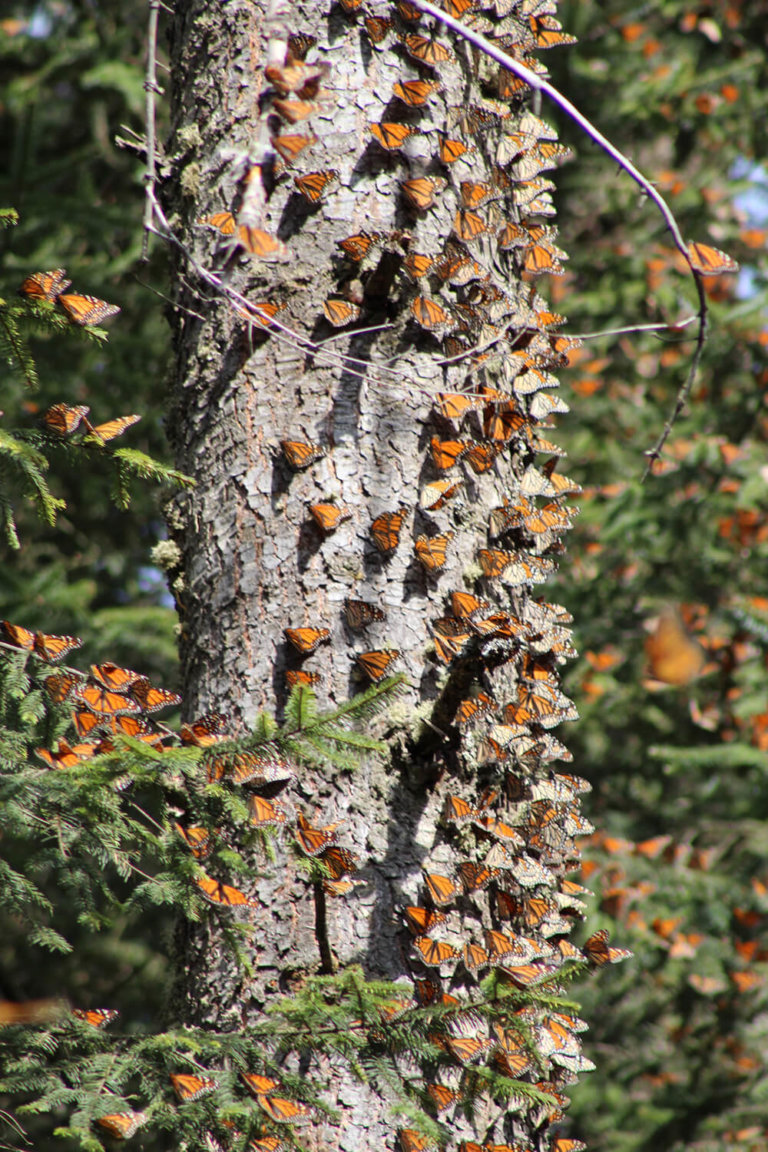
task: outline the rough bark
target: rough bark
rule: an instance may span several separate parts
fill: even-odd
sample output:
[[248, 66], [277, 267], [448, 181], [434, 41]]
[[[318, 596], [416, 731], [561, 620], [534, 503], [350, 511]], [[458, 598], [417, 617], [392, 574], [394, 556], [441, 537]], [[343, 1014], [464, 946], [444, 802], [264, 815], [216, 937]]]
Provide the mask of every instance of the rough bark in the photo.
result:
[[[341, 703], [362, 686], [354, 654], [370, 649], [395, 648], [410, 684], [377, 728], [392, 750], [353, 773], [303, 772], [290, 799], [313, 823], [343, 822], [343, 841], [361, 857], [360, 885], [346, 900], [317, 900], [297, 871], [287, 838], [278, 839], [275, 861], [257, 858], [249, 891], [260, 903], [250, 915], [253, 972], [246, 982], [223, 945], [218, 918], [182, 928], [176, 1010], [190, 1024], [235, 1028], [256, 1018], [271, 996], [305, 974], [358, 962], [368, 976], [410, 980], [413, 970], [397, 908], [421, 903], [422, 871], [451, 874], [457, 849], [438, 826], [446, 795], [469, 790], [473, 742], [461, 736], [454, 720], [458, 704], [480, 688], [491, 689], [500, 706], [514, 694], [521, 674], [504, 656], [447, 668], [434, 654], [431, 621], [446, 614], [448, 592], [478, 590], [477, 548], [488, 546], [488, 512], [515, 491], [533, 456], [528, 439], [511, 440], [490, 470], [435, 470], [429, 438], [455, 439], [460, 433], [435, 410], [436, 391], [500, 385], [509, 376], [493, 355], [469, 380], [467, 359], [445, 365], [451, 353], [414, 320], [412, 304], [421, 295], [488, 312], [467, 326], [467, 346], [486, 344], [518, 308], [522, 329], [538, 303], [530, 286], [516, 284], [516, 258], [501, 257], [491, 239], [505, 219], [496, 194], [484, 208], [489, 232], [467, 250], [508, 294], [492, 329], [492, 297], [451, 278], [421, 282], [405, 270], [409, 255], [445, 256], [464, 181], [493, 181], [497, 123], [469, 155], [449, 167], [438, 160], [440, 134], [468, 136], [462, 116], [488, 96], [494, 74], [464, 42], [452, 41], [453, 57], [433, 71], [410, 56], [400, 41], [414, 26], [400, 23], [377, 44], [367, 34], [360, 14], [313, 2], [291, 5], [287, 26], [262, 3], [209, 4], [201, 0], [177, 6], [172, 28], [173, 132], [169, 149], [177, 164], [166, 201], [191, 255], [251, 301], [280, 304], [280, 322], [317, 343], [310, 354], [286, 333], [248, 322], [181, 257], [174, 321], [177, 357], [171, 423], [177, 466], [195, 478], [198, 488], [175, 504], [169, 523], [184, 556], [175, 586], [181, 609], [185, 701], [191, 715], [221, 709], [242, 733], [264, 708], [279, 715], [286, 698], [285, 670], [302, 666], [320, 672], [320, 706]], [[335, 1068], [329, 1100], [342, 1109], [340, 1126], [317, 1125], [312, 1147], [358, 1150], [392, 1146], [386, 1099]], [[269, 57], [284, 63], [285, 30], [318, 38], [308, 60], [329, 65], [313, 117], [292, 126], [276, 117], [264, 68]], [[255, 258], [200, 220], [227, 209], [287, 244], [290, 254], [272, 263]], [[442, 476], [464, 480], [462, 494], [429, 516], [419, 508], [419, 490]], [[278, 176], [271, 136], [313, 133], [318, 139]], [[430, 574], [414, 555], [415, 538], [452, 532], [444, 566]], [[392, 96], [394, 82], [431, 76], [440, 84], [423, 107], [406, 108]], [[329, 641], [303, 662], [283, 636], [285, 627], [329, 628]], [[397, 548], [383, 555], [371, 535], [373, 518], [406, 508]], [[386, 611], [386, 619], [356, 633], [345, 623], [344, 597], [369, 601]], [[279, 446], [284, 439], [320, 444], [326, 454], [307, 470], [291, 471]], [[481, 590], [530, 626], [529, 583], [500, 593], [487, 581]], [[323, 316], [327, 299], [341, 298], [362, 307], [358, 324], [338, 334]], [[294, 186], [294, 177], [330, 168], [339, 174], [316, 204], [309, 204]], [[418, 130], [401, 148], [387, 151], [373, 138], [370, 124], [406, 122]], [[382, 233], [373, 259], [350, 261], [338, 242], [361, 231]], [[409, 204], [400, 183], [426, 175], [437, 180], [432, 204], [422, 212]], [[310, 504], [342, 504], [352, 514], [333, 531], [324, 532], [309, 513]], [[504, 1109], [478, 1104], [480, 1127], [490, 1132]], [[554, 542], [553, 532], [526, 541], [530, 552], [543, 552]], [[474, 1131], [457, 1119], [455, 1133]]]

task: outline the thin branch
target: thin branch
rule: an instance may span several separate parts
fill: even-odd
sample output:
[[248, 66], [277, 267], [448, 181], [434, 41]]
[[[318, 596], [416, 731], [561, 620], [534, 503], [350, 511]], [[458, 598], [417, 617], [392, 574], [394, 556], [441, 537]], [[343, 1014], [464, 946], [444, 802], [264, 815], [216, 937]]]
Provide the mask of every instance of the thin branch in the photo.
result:
[[700, 319], [699, 314], [688, 316], [685, 320], [669, 323], [635, 325], [586, 333], [562, 333], [566, 338], [583, 341], [598, 339], [602, 337], [649, 332], [673, 332], [686, 327]]
[[148, 260], [148, 246], [153, 218], [154, 190], [156, 174], [156, 156], [155, 96], [160, 90], [156, 78], [158, 17], [161, 4], [160, 0], [150, 0], [147, 45], [147, 62], [144, 86], [145, 92], [146, 144], [145, 201], [143, 223], [142, 262]]

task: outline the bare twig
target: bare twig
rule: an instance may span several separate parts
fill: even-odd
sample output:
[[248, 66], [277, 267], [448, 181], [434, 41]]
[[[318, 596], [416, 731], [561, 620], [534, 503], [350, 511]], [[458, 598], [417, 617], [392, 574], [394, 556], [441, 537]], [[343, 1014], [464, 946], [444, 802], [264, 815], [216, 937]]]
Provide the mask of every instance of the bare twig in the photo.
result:
[[149, 238], [153, 217], [154, 190], [155, 180], [155, 153], [156, 143], [155, 120], [155, 95], [161, 90], [156, 81], [158, 19], [161, 0], [150, 0], [147, 45], [147, 62], [144, 86], [145, 94], [146, 144], [145, 201], [143, 223], [142, 261], [147, 261]]

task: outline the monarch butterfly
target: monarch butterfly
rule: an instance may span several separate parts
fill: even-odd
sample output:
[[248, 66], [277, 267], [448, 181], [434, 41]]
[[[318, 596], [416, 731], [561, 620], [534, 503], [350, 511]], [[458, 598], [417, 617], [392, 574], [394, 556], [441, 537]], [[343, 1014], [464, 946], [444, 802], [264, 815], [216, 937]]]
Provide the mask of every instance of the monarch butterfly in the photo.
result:
[[101, 665], [90, 665], [90, 676], [106, 688], [119, 692], [125, 692], [134, 684], [143, 678], [141, 674], [121, 667], [111, 662], [106, 662]]
[[699, 643], [688, 635], [679, 612], [671, 606], [666, 606], [660, 614], [653, 631], [645, 640], [645, 648], [653, 677], [659, 681], [677, 686], [683, 686], [690, 683], [700, 675], [705, 663], [705, 652]]
[[426, 177], [419, 177], [400, 182], [400, 186], [407, 201], [414, 208], [423, 212], [434, 204], [435, 194], [441, 191], [445, 187], [445, 183], [442, 179]]
[[264, 1094], [279, 1086], [279, 1081], [274, 1078], [255, 1073], [241, 1072], [240, 1077], [249, 1089], [255, 1095]]
[[371, 132], [385, 150], [397, 150], [412, 136], [417, 134], [417, 129], [412, 126], [394, 122], [382, 122], [369, 125]]
[[323, 302], [323, 311], [326, 318], [334, 327], [342, 327], [355, 321], [361, 316], [361, 308], [357, 305], [352, 303], [342, 297], [330, 297]]
[[346, 13], [352, 13], [357, 10], [362, 6], [362, 0], [339, 0], [340, 5]]
[[562, 24], [549, 14], [543, 14], [539, 16], [533, 15], [529, 16], [529, 22], [538, 48], [545, 49], [559, 45], [576, 43], [577, 38], [569, 34], [562, 32]]
[[387, 555], [393, 552], [397, 547], [403, 522], [408, 512], [407, 508], [401, 506], [396, 512], [384, 512], [374, 519], [370, 528], [376, 546], [382, 554]]
[[692, 268], [703, 275], [714, 276], [726, 273], [733, 273], [739, 271], [739, 264], [727, 254], [716, 248], [700, 243], [692, 242], [687, 245], [688, 256]]
[[301, 670], [295, 670], [287, 669], [285, 672], [285, 678], [288, 686], [292, 688], [298, 685], [312, 687], [320, 682], [321, 677], [318, 673]]
[[405, 258], [403, 262], [403, 269], [414, 281], [427, 275], [434, 263], [433, 258], [417, 252], [411, 252]]
[[72, 1016], [95, 1028], [99, 1028], [104, 1027], [119, 1017], [119, 1013], [117, 1010], [103, 1009], [72, 1009]]
[[297, 825], [296, 836], [303, 851], [309, 856], [317, 856], [336, 842], [337, 836], [335, 824], [320, 828], [313, 827], [301, 813], [297, 813]]
[[572, 1138], [558, 1138], [554, 1140], [552, 1147], [552, 1152], [583, 1152], [588, 1147], [583, 1141]]
[[[54, 703], [60, 703], [67, 699], [73, 690], [80, 682], [79, 677], [68, 673], [58, 673], [44, 678], [43, 684], [47, 693]], [[87, 733], [81, 733], [82, 736]]]
[[455, 721], [460, 727], [464, 727], [481, 716], [492, 708], [493, 702], [487, 694], [479, 693], [477, 697], [463, 700], [460, 703], [456, 711], [455, 717]]
[[454, 532], [448, 532], [442, 535], [429, 538], [421, 534], [416, 540], [414, 546], [415, 555], [426, 571], [431, 573], [439, 570], [445, 565], [447, 544], [453, 538]]
[[206, 859], [212, 851], [211, 831], [201, 826], [191, 826], [185, 829], [180, 823], [175, 823], [174, 827], [190, 849], [195, 859]]
[[263, 752], [247, 751], [236, 752], [226, 756], [212, 756], [206, 762], [206, 773], [208, 782], [216, 782], [226, 777], [238, 785], [253, 783], [260, 786], [290, 779], [294, 775], [292, 765], [268, 744]]
[[475, 9], [477, 5], [476, 0], [444, 0], [443, 6], [448, 13], [456, 19], [460, 19], [467, 13]]
[[152, 712], [157, 711], [169, 706], [181, 704], [183, 699], [179, 694], [152, 686], [147, 677], [141, 677], [129, 687], [131, 695], [140, 705], [142, 710]]
[[290, 57], [294, 60], [298, 60], [303, 61], [309, 51], [317, 42], [317, 38], [307, 33], [300, 32], [290, 34], [288, 38], [288, 49]]
[[249, 302], [246, 308], [238, 310], [238, 314], [250, 323], [266, 328], [270, 327], [271, 320], [287, 306], [281, 302], [276, 303], [268, 300], [260, 300], [253, 302]]
[[321, 102], [311, 100], [272, 98], [272, 107], [284, 120], [293, 125], [318, 113], [322, 107]]
[[454, 218], [453, 229], [461, 241], [470, 242], [486, 232], [488, 228], [487, 223], [475, 212], [464, 208], [458, 210]]
[[68, 436], [75, 432], [83, 419], [88, 415], [90, 408], [86, 406], [71, 406], [64, 403], [60, 403], [51, 407], [43, 413], [42, 419], [46, 426], [61, 436]]
[[461, 891], [449, 877], [425, 872], [424, 878], [432, 901], [439, 907], [450, 904]]
[[582, 950], [589, 961], [598, 967], [611, 963], [617, 963], [625, 959], [632, 957], [633, 953], [629, 950], [611, 947], [608, 945], [609, 935], [608, 930], [604, 929], [594, 933], [582, 946]]
[[480, 616], [488, 610], [490, 606], [488, 601], [482, 600], [469, 593], [461, 591], [453, 591], [451, 594], [451, 609], [454, 616], [458, 619], [468, 619], [474, 616]]
[[400, 17], [405, 21], [416, 22], [420, 20], [422, 13], [412, 4], [405, 0], [397, 0], [397, 7]]
[[467, 893], [478, 890], [482, 890], [498, 876], [498, 869], [469, 861], [463, 861], [457, 869], [463, 888]]
[[197, 224], [205, 224], [217, 229], [223, 235], [229, 236], [234, 234], [236, 226], [236, 221], [234, 215], [229, 211], [220, 211], [209, 216], [198, 219]]
[[251, 1141], [248, 1146], [252, 1152], [283, 1152], [287, 1147], [283, 1140], [275, 1136], [268, 1136]]
[[460, 246], [456, 245], [456, 252], [448, 248], [448, 257], [435, 267], [436, 274], [443, 280], [456, 287], [464, 286], [474, 280], [480, 279], [484, 274], [484, 270], [481, 265], [470, 256], [468, 252], [458, 250]]
[[274, 1121], [282, 1123], [297, 1123], [306, 1121], [312, 1114], [311, 1108], [307, 1105], [283, 1098], [260, 1094], [255, 1097], [259, 1104]]
[[66, 279], [66, 273], [64, 269], [57, 269], [52, 271], [33, 273], [24, 279], [18, 290], [18, 294], [32, 300], [43, 300], [52, 301], [70, 285], [71, 281]]
[[36, 632], [34, 636], [33, 648], [36, 655], [46, 662], [51, 663], [61, 659], [72, 651], [81, 647], [83, 643], [81, 639], [69, 636], [57, 636]]
[[146, 1114], [139, 1112], [124, 1112], [113, 1114], [109, 1114], [95, 1119], [94, 1123], [105, 1130], [109, 1135], [116, 1139], [128, 1139], [133, 1136], [138, 1129], [145, 1124], [147, 1119]]
[[554, 882], [555, 878], [547, 867], [525, 854], [516, 857], [510, 870], [515, 878], [522, 887], [551, 886]]
[[249, 897], [237, 888], [224, 884], [206, 875], [196, 878], [195, 882], [204, 897], [211, 903], [227, 907], [235, 907], [244, 906], [254, 908], [259, 907], [259, 901]]
[[419, 107], [426, 103], [432, 93], [440, 89], [440, 81], [432, 80], [416, 79], [418, 80], [398, 81], [393, 85], [393, 94], [404, 103], [410, 106]]
[[313, 135], [293, 134], [283, 134], [272, 138], [271, 142], [273, 147], [282, 159], [284, 167], [292, 164], [304, 150], [317, 142], [317, 137]]
[[353, 872], [357, 869], [358, 857], [347, 849], [337, 845], [333, 845], [322, 853], [321, 858], [333, 881], [339, 881], [345, 874]]
[[116, 418], [110, 421], [94, 426], [85, 419], [88, 434], [95, 437], [102, 442], [106, 442], [120, 435], [130, 427], [137, 423], [141, 419], [140, 415], [133, 414]]
[[312, 517], [323, 531], [328, 533], [333, 531], [343, 522], [351, 518], [352, 512], [348, 507], [327, 503], [319, 503], [308, 506]]
[[249, 802], [250, 814], [250, 823], [257, 827], [277, 826], [285, 822], [286, 818], [285, 811], [278, 805], [258, 795], [252, 795]]
[[325, 455], [325, 449], [321, 446], [311, 443], [287, 440], [281, 440], [280, 445], [287, 462], [292, 469], [297, 471], [305, 469]]
[[439, 146], [439, 157], [442, 163], [448, 165], [454, 163], [463, 156], [468, 155], [475, 151], [474, 146], [465, 144], [463, 141], [445, 136], [441, 136]]
[[322, 885], [323, 891], [332, 896], [337, 897], [347, 895], [355, 886], [355, 882], [348, 880], [323, 880]]
[[462, 633], [455, 636], [445, 636], [438, 634], [433, 634], [433, 640], [435, 647], [436, 654], [441, 661], [446, 665], [450, 664], [461, 655], [470, 637], [470, 633]]
[[314, 64], [308, 65], [299, 60], [287, 58], [284, 65], [268, 64], [263, 74], [280, 96], [284, 97], [290, 94], [295, 94], [302, 98], [310, 99], [317, 95], [324, 79], [330, 70], [328, 64]]
[[218, 1087], [218, 1083], [215, 1079], [192, 1074], [170, 1074], [170, 1079], [174, 1090], [179, 1100], [183, 1102], [190, 1102], [198, 1099], [215, 1091]]
[[477, 809], [473, 808], [464, 800], [460, 797], [449, 794], [446, 799], [444, 810], [444, 818], [455, 823], [464, 823], [471, 819], [477, 813]]
[[421, 491], [419, 501], [420, 508], [425, 512], [434, 512], [439, 510], [450, 500], [454, 497], [463, 485], [463, 481], [455, 482], [445, 479], [430, 483]]
[[403, 44], [410, 55], [428, 66], [434, 66], [454, 59], [454, 55], [450, 48], [443, 44], [418, 34], [412, 33], [406, 35], [403, 39]]
[[377, 232], [371, 233], [362, 232], [337, 242], [347, 256], [355, 262], [360, 262], [365, 258], [373, 247], [379, 244], [382, 239], [382, 234]]
[[98, 298], [88, 295], [74, 293], [74, 294], [58, 294], [55, 301], [62, 309], [71, 323], [81, 326], [93, 325], [118, 314], [121, 310], [118, 306], [112, 305]]
[[398, 1133], [398, 1139], [402, 1152], [424, 1152], [429, 1144], [428, 1139], [416, 1130], [412, 1129], [401, 1129]]
[[371, 43], [377, 44], [382, 43], [393, 27], [393, 20], [389, 18], [373, 16], [365, 16], [364, 21]]
[[419, 325], [429, 331], [440, 329], [453, 323], [452, 319], [449, 313], [430, 297], [419, 296], [411, 303], [411, 310]]
[[501, 445], [491, 444], [482, 444], [474, 443], [469, 448], [466, 455], [466, 460], [474, 472], [478, 475], [490, 470], [498, 457], [501, 449]]
[[438, 392], [435, 397], [435, 406], [442, 417], [455, 423], [459, 423], [468, 412], [476, 411], [484, 406], [487, 402], [486, 397], [472, 394], [460, 393], [450, 393]]
[[50, 768], [61, 769], [73, 766], [79, 762], [91, 758], [99, 749], [99, 745], [95, 743], [84, 743], [71, 746], [65, 740], [59, 739], [56, 751], [52, 752], [44, 748], [36, 748], [35, 752]]
[[536, 244], [526, 251], [523, 264], [523, 270], [534, 275], [545, 273], [560, 275], [564, 272], [557, 253], [562, 257], [566, 254], [548, 244]]
[[487, 965], [489, 957], [487, 951], [480, 946], [473, 943], [465, 944], [462, 957], [465, 967], [474, 972], [479, 968]]
[[459, 958], [461, 953], [448, 943], [434, 940], [427, 936], [420, 936], [414, 940], [414, 946], [418, 951], [422, 960], [426, 965], [438, 967], [442, 964], [450, 960]]
[[472, 1062], [489, 1051], [493, 1044], [488, 1038], [457, 1036], [446, 1039], [446, 1045], [453, 1056], [463, 1064], [467, 1064]]
[[358, 630], [364, 628], [370, 624], [386, 620], [386, 613], [375, 605], [357, 599], [346, 598], [344, 602], [345, 614], [349, 627]]
[[519, 833], [511, 826], [491, 815], [477, 815], [473, 821], [479, 829], [504, 841], [507, 847], [523, 847], [523, 840]]
[[491, 184], [484, 182], [462, 181], [459, 186], [460, 195], [463, 208], [470, 209], [474, 209], [481, 206], [494, 196], [494, 189]]
[[382, 680], [386, 675], [391, 664], [400, 657], [400, 650], [390, 649], [380, 649], [356, 654], [355, 661], [369, 679], [376, 683]]
[[291, 252], [283, 242], [260, 229], [242, 224], [237, 230], [238, 243], [252, 255], [266, 262], [285, 260], [289, 258]]
[[297, 629], [289, 628], [283, 629], [283, 634], [296, 650], [303, 654], [312, 654], [320, 644], [330, 639], [330, 631], [326, 628], [303, 627]]
[[454, 466], [462, 457], [468, 453], [472, 445], [471, 441], [461, 440], [441, 440], [437, 437], [432, 437], [430, 441], [430, 450], [435, 467], [442, 472]]
[[409, 928], [415, 935], [425, 935], [435, 928], [446, 922], [447, 916], [433, 909], [429, 909], [418, 906], [409, 906], [402, 910]]
[[180, 738], [183, 744], [191, 744], [201, 747], [207, 747], [226, 738], [228, 733], [229, 719], [226, 715], [218, 712], [210, 712], [187, 724], [182, 725], [180, 731]]
[[339, 178], [339, 172], [333, 169], [309, 173], [294, 179], [294, 184], [303, 197], [311, 203], [317, 203], [330, 183]]

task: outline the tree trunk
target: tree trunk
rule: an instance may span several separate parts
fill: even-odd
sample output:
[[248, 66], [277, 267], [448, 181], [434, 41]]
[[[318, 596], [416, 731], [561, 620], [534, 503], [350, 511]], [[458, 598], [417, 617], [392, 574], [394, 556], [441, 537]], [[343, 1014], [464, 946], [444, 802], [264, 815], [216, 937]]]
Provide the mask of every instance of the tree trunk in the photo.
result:
[[[360, 857], [359, 884], [345, 899], [331, 899], [297, 873], [289, 836], [277, 838], [275, 860], [257, 854], [248, 893], [260, 902], [250, 914], [252, 971], [246, 979], [223, 944], [220, 913], [183, 928], [175, 1010], [186, 1023], [227, 1030], [254, 1022], [277, 991], [288, 991], [306, 975], [360, 964], [366, 977], [408, 981], [421, 974], [398, 909], [423, 903], [423, 871], [450, 875], [466, 850], [450, 824], [438, 827], [447, 796], [460, 794], [476, 805], [484, 787], [496, 785], [505, 751], [477, 754], [483, 732], [456, 722], [460, 702], [490, 693], [497, 722], [523, 685], [523, 660], [538, 656], [551, 671], [560, 658], [545, 641], [523, 648], [500, 623], [483, 625], [494, 609], [521, 623], [527, 637], [557, 630], [552, 615], [530, 600], [531, 582], [483, 579], [478, 548], [522, 548], [535, 558], [553, 550], [565, 514], [545, 526], [496, 523], [489, 542], [488, 511], [519, 495], [522, 476], [534, 477], [531, 431], [551, 394], [517, 389], [523, 430], [493, 431], [504, 410], [478, 401], [462, 430], [440, 415], [436, 392], [498, 388], [511, 397], [514, 377], [550, 363], [513, 364], [515, 350], [549, 342], [532, 285], [520, 283], [520, 247], [500, 248], [494, 238], [507, 219], [523, 219], [520, 170], [504, 188], [496, 148], [527, 116], [517, 96], [504, 122], [487, 99], [496, 92], [496, 68], [463, 42], [436, 31], [451, 55], [431, 68], [417, 59], [413, 34], [429, 36], [430, 19], [412, 22], [393, 8], [391, 28], [364, 21], [362, 10], [302, 2], [283, 12], [262, 2], [212, 5], [199, 0], [178, 7], [172, 24], [173, 130], [169, 151], [176, 163], [166, 202], [188, 249], [177, 261], [176, 362], [171, 425], [178, 467], [194, 477], [198, 487], [174, 505], [169, 522], [183, 558], [175, 585], [181, 611], [185, 698], [191, 715], [220, 709], [243, 735], [263, 709], [280, 717], [287, 697], [286, 670], [319, 672], [319, 707], [338, 706], [367, 683], [354, 657], [367, 650], [396, 649], [391, 671], [405, 671], [409, 684], [375, 729], [390, 749], [353, 772], [302, 769], [290, 791], [291, 803], [315, 825], [341, 821], [340, 840]], [[393, 1146], [387, 1093], [336, 1067], [328, 1096], [342, 1120], [314, 1126], [312, 1147], [356, 1151]], [[510, 1135], [503, 1107], [477, 1101], [475, 1125], [452, 1120], [456, 1137]], [[499, 926], [470, 884], [452, 915], [452, 930]], [[201, 276], [198, 267], [217, 270], [226, 290], [281, 309], [269, 330]], [[455, 661], [436, 656], [433, 622], [450, 614], [470, 636]], [[315, 36], [300, 84], [285, 66], [288, 33]], [[215, 214], [231, 210], [243, 224], [282, 242], [265, 260], [263, 235], [226, 236]], [[462, 482], [462, 488], [429, 514], [419, 503], [425, 485], [445, 478]], [[283, 632], [306, 627], [328, 629], [329, 638], [304, 660]], [[344, 598], [366, 601], [387, 615], [358, 631], [348, 626]], [[306, 468], [293, 469], [280, 445], [285, 440], [319, 445], [325, 453]], [[430, 446], [431, 438], [475, 443], [478, 456], [443, 471], [441, 455], [460, 449]], [[438, 80], [422, 105], [412, 107], [392, 95], [395, 83]], [[476, 591], [493, 602], [467, 623], [448, 595]], [[380, 124], [410, 124], [415, 132], [398, 147], [385, 148], [370, 129]], [[448, 534], [446, 560], [417, 557], [416, 540]], [[298, 188], [294, 178], [331, 171], [334, 175], [315, 202]], [[312, 115], [292, 125], [280, 100], [316, 102]], [[442, 163], [439, 146], [446, 136], [473, 149], [455, 162]], [[464, 994], [478, 983], [460, 964], [450, 988]], [[471, 212], [485, 224], [477, 240], [459, 243], [455, 232], [473, 230]], [[339, 525], [323, 529], [317, 519], [335, 514], [316, 505], [334, 505], [343, 512]], [[380, 546], [398, 521], [377, 518], [404, 512], [391, 550]], [[487, 470], [479, 455], [483, 445], [502, 448]], [[558, 879], [572, 857], [566, 851], [550, 867]], [[354, 316], [352, 325], [332, 326], [327, 314]], [[418, 255], [435, 261], [429, 274], [419, 278]], [[316, 138], [292, 158], [296, 135]], [[515, 799], [508, 779], [496, 810]], [[507, 720], [511, 740], [528, 721]], [[545, 717], [534, 740], [547, 741]], [[539, 210], [550, 215], [545, 188]]]

